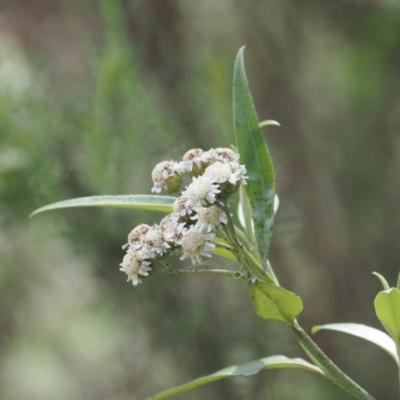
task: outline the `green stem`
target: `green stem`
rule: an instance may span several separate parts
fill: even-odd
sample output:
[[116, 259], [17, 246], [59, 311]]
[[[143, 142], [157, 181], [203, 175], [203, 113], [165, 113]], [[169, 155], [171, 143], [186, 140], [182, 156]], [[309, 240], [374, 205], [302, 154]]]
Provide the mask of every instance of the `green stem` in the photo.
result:
[[300, 326], [296, 320], [291, 328], [297, 339], [310, 357], [325, 373], [328, 380], [350, 393], [356, 398], [360, 400], [374, 400], [374, 398], [370, 395], [361, 387], [350, 378], [333, 363], [317, 345]]

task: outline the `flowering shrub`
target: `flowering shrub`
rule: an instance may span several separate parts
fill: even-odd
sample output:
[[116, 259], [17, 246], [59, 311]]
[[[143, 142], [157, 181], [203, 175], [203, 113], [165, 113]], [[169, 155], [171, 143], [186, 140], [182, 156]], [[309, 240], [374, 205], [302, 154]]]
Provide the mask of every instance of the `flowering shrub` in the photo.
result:
[[[244, 279], [248, 281], [250, 296], [257, 314], [260, 318], [284, 322], [292, 331], [312, 362], [297, 358], [292, 359], [282, 355], [266, 357], [244, 365], [230, 367], [150, 397], [154, 400], [164, 399], [214, 381], [237, 375], [249, 376], [259, 373], [262, 369], [281, 368], [300, 368], [320, 375], [361, 400], [373, 400], [372, 396], [352, 380], [329, 359], [300, 326], [297, 318], [303, 309], [302, 301], [298, 296], [280, 285], [268, 259], [268, 251], [272, 236], [274, 217], [278, 203], [275, 193], [275, 174], [269, 151], [261, 133], [261, 127], [278, 124], [274, 121], [258, 122], [244, 69], [243, 48], [236, 58], [234, 73], [234, 117], [237, 151], [229, 148], [219, 148], [207, 150], [193, 149], [184, 154], [181, 161], [164, 161], [156, 165], [151, 175], [153, 180], [153, 195], [97, 196], [63, 201], [40, 208], [34, 214], [52, 209], [82, 206], [112, 206], [153, 210], [169, 213], [157, 224], [152, 226], [142, 223], [130, 232], [120, 270], [128, 275], [128, 279], [135, 287], [155, 271], [183, 275], [211, 274]], [[399, 366], [400, 332], [400, 284], [392, 289], [381, 275], [377, 274], [385, 289], [377, 295], [375, 302], [376, 314], [388, 333], [360, 324], [332, 324], [314, 327], [313, 332], [325, 329], [340, 331], [366, 339], [384, 349]], [[207, 260], [213, 255], [232, 260], [233, 268], [228, 270], [212, 268], [202, 264], [204, 256]], [[234, 225], [229, 199], [238, 191], [240, 196], [238, 215], [242, 227]], [[192, 261], [192, 268], [176, 268], [169, 259], [172, 254]], [[184, 181], [190, 181], [183, 191]], [[175, 198], [169, 194], [179, 194]]]

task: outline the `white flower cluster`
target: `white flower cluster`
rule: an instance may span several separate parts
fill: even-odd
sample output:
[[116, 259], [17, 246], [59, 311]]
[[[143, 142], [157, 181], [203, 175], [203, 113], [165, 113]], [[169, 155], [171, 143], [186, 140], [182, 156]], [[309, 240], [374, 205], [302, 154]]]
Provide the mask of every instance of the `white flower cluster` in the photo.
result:
[[179, 254], [181, 259], [190, 258], [193, 264], [202, 263], [202, 256], [210, 257], [215, 247], [213, 241], [216, 228], [222, 224], [227, 224], [228, 220], [227, 216], [221, 207], [221, 201], [236, 192], [240, 185], [246, 183], [245, 166], [238, 163], [239, 155], [229, 148], [219, 148], [206, 151], [199, 149], [192, 149], [185, 153], [181, 162], [165, 161], [157, 164], [152, 173], [153, 185], [152, 192], [176, 193], [180, 191], [183, 183], [183, 177], [186, 173], [193, 180], [175, 201], [173, 205], [173, 212], [165, 217], [158, 225], [150, 226], [142, 224], [133, 229], [128, 237], [129, 247], [121, 265], [120, 269], [126, 273], [135, 286], [148, 276], [151, 269], [151, 263], [170, 254]]

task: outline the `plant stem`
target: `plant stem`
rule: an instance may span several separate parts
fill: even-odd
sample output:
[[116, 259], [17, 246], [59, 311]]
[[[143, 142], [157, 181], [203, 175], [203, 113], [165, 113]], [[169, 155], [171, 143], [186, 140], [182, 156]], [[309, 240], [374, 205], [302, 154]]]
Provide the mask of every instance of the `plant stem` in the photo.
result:
[[370, 395], [361, 387], [350, 378], [334, 364], [300, 326], [296, 320], [291, 328], [297, 339], [311, 359], [324, 371], [328, 380], [350, 393], [356, 398], [360, 400], [374, 400], [374, 398]]
[[262, 281], [266, 281], [271, 283], [275, 283], [273, 278], [264, 270], [251, 253], [240, 243], [239, 244], [239, 249], [244, 258], [246, 263], [251, 266], [251, 269], [255, 276]]

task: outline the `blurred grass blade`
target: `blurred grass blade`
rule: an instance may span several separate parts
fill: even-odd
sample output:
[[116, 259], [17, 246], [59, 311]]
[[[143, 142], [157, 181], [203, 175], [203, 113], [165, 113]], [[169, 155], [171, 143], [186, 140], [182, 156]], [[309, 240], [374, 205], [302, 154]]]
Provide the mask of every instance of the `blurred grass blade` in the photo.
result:
[[239, 51], [236, 58], [234, 69], [233, 100], [233, 105], [234, 121], [237, 144], [240, 155], [240, 162], [246, 165], [248, 179], [245, 187], [251, 206], [252, 216], [257, 244], [263, 264], [265, 265], [271, 240], [273, 226], [274, 210], [275, 180], [274, 171], [268, 148], [262, 135], [246, 76], [244, 67], [243, 46]]
[[259, 123], [259, 127], [262, 128], [266, 126], [272, 125], [277, 126], [281, 126], [278, 121], [272, 120], [265, 120], [267, 121], [263, 121]]
[[147, 400], [162, 400], [173, 396], [196, 388], [200, 386], [233, 376], [252, 376], [264, 369], [273, 369], [294, 368], [306, 370], [320, 375], [325, 376], [324, 372], [313, 364], [309, 363], [302, 359], [298, 358], [291, 359], [284, 356], [279, 355], [264, 358], [245, 364], [238, 366], [234, 366], [226, 368], [209, 375], [201, 377], [181, 385], [162, 392], [146, 399]]
[[362, 324], [352, 323], [334, 323], [330, 324], [315, 326], [312, 329], [312, 334], [316, 333], [321, 330], [331, 330], [346, 333], [366, 340], [378, 346], [388, 353], [395, 361], [398, 366], [399, 364], [399, 358], [397, 354], [395, 342], [393, 340], [390, 336], [380, 330]]
[[254, 283], [250, 282], [249, 286], [251, 298], [257, 314], [261, 318], [268, 320], [279, 320], [286, 323], [287, 325], [292, 326], [294, 321], [303, 309], [302, 301], [299, 296], [281, 287], [265, 282], [258, 281]]
[[400, 292], [397, 288], [392, 288], [392, 289], [379, 292], [374, 302], [376, 314], [382, 324], [386, 330], [395, 342], [397, 349], [399, 349], [400, 339]]
[[167, 213], [172, 212], [172, 206], [176, 198], [171, 196], [151, 195], [105, 195], [101, 196], [82, 197], [58, 202], [47, 205], [36, 210], [31, 215], [31, 217], [39, 213], [52, 210], [75, 207], [103, 207], [126, 208], [141, 209], [145, 210], [165, 212]]

